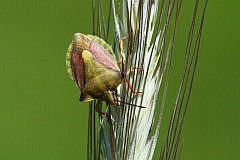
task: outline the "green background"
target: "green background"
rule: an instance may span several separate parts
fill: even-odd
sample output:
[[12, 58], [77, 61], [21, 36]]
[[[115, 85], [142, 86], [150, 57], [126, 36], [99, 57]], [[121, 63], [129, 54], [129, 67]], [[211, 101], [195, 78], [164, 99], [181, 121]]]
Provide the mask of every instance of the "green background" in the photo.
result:
[[[67, 74], [65, 67], [65, 54], [74, 32], [92, 33], [91, 1], [69, 0], [71, 1], [61, 0], [55, 1], [43, 0], [39, 1], [25, 0], [12, 1], [2, 0], [0, 4], [0, 66], [1, 70], [0, 89], [0, 160], [69, 160], [86, 159], [87, 133], [87, 119], [88, 109], [87, 104], [78, 102], [79, 94], [78, 90]], [[196, 160], [207, 159], [240, 159], [240, 154], [240, 129], [239, 124], [240, 120], [239, 97], [238, 89], [240, 84], [239, 69], [239, 39], [240, 35], [239, 26], [239, 4], [235, 1], [229, 2], [223, 1], [209, 1], [206, 16], [196, 77], [182, 137], [184, 146], [182, 153], [182, 159], [192, 159]], [[188, 0], [183, 3], [184, 17], [191, 16], [193, 9], [189, 7]], [[182, 21], [180, 27], [189, 28], [189, 21]], [[185, 43], [178, 39], [178, 46], [185, 46]], [[186, 33], [178, 33], [186, 38]]]

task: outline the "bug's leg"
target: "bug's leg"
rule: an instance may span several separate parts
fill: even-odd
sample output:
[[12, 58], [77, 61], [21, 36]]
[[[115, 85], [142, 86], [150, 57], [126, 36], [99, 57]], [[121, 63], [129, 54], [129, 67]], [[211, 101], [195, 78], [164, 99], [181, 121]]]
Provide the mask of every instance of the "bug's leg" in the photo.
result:
[[[130, 89], [132, 93], [136, 94], [140, 94], [143, 92], [136, 92], [133, 88], [129, 81], [126, 79], [125, 78], [125, 82], [129, 85], [128, 86]], [[144, 70], [142, 68], [138, 67], [132, 67], [127, 71], [126, 75], [127, 77], [130, 73], [131, 72], [137, 70]]]
[[121, 53], [120, 58], [117, 63], [119, 66], [122, 62], [122, 55]]
[[133, 88], [129, 81], [126, 79], [125, 78], [125, 82], [129, 85], [128, 86], [133, 94], [141, 94], [143, 92], [136, 92]]
[[132, 67], [127, 71], [126, 75], [129, 75], [130, 72], [137, 70], [144, 70], [142, 68], [138, 67]]
[[99, 113], [99, 114], [107, 117], [107, 121], [110, 122], [110, 115], [105, 112], [103, 112], [101, 111], [101, 107], [100, 107], [102, 103], [102, 100], [98, 100], [96, 106], [95, 110], [97, 110], [95, 111]]
[[118, 62], [117, 63], [119, 66], [122, 62], [123, 55], [122, 57], [122, 55], [124, 50], [123, 49], [123, 41], [127, 40], [127, 37], [123, 37], [119, 42], [120, 50], [120, 58]]
[[98, 100], [96, 106], [95, 110], [97, 110], [95, 111], [102, 115], [106, 114], [105, 113], [101, 111], [101, 106], [100, 108], [102, 101], [103, 100]]

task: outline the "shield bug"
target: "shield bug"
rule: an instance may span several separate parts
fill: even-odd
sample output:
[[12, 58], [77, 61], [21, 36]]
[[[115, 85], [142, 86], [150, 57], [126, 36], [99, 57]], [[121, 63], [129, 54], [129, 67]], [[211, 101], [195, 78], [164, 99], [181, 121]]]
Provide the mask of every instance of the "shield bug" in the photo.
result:
[[[90, 35], [85, 35], [81, 33], [75, 33], [72, 42], [69, 47], [66, 56], [66, 65], [69, 76], [74, 80], [81, 93], [79, 100], [83, 102], [90, 101], [94, 99], [100, 99], [105, 101], [109, 104], [117, 104], [113, 93], [119, 85], [125, 80], [128, 84], [133, 93], [135, 93], [131, 86], [125, 77], [130, 71], [126, 73], [121, 72], [112, 49], [104, 40], [96, 36]], [[136, 67], [131, 69], [140, 69]]]

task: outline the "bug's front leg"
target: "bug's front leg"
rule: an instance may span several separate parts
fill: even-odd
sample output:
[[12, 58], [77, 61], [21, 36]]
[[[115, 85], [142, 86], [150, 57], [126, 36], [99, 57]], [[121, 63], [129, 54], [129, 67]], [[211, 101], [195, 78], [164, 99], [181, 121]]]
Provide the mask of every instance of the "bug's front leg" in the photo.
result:
[[120, 50], [120, 58], [117, 63], [119, 66], [122, 62], [123, 56], [123, 50], [124, 52], [123, 47], [123, 41], [127, 40], [128, 38], [127, 37], [123, 37], [119, 42]]
[[130, 73], [131, 72], [136, 70], [140, 70], [143, 71], [143, 68], [137, 67], [132, 67], [127, 71], [126, 75], [128, 76]]

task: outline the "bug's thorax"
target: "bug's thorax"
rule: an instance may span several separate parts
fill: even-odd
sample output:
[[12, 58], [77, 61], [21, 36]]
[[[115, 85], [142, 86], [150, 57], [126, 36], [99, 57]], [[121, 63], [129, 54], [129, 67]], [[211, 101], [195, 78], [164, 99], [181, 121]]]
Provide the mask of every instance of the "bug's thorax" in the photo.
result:
[[[83, 89], [83, 93], [89, 95], [95, 99], [105, 99], [103, 100], [107, 101], [107, 99], [111, 99], [113, 98], [109, 97], [108, 91], [115, 91], [119, 85], [120, 84], [124, 81], [124, 77], [123, 79], [122, 76], [121, 72], [114, 71], [110, 70], [110, 71], [102, 73], [90, 80], [85, 84], [85, 88]], [[106, 98], [103, 98], [104, 97]]]

